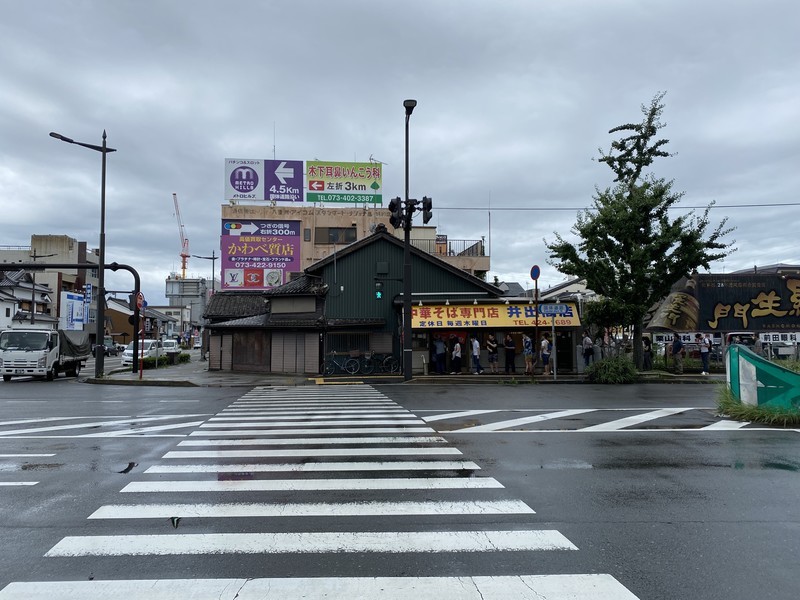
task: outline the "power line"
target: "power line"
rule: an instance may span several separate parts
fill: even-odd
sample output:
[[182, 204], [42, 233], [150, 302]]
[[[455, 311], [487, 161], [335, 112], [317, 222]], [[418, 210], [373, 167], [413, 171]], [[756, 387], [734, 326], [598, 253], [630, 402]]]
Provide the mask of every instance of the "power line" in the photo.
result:
[[[435, 210], [457, 210], [461, 211], [468, 210], [491, 211], [562, 211], [567, 210], [572, 211], [595, 210], [595, 207], [535, 207], [531, 206], [525, 207], [500, 207], [496, 206], [486, 207], [453, 207], [437, 206]], [[800, 206], [800, 202], [794, 202], [790, 203], [776, 203], [744, 204], [728, 205], [716, 204], [711, 207], [712, 209], [727, 208], [753, 208], [776, 207]], [[673, 206], [669, 209], [696, 210], [696, 209], [703, 210], [708, 206]]]

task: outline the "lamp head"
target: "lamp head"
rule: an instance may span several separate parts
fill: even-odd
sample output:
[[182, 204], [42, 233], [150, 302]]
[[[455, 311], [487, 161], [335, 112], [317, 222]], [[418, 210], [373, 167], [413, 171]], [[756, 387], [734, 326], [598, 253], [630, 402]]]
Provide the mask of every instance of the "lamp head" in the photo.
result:
[[417, 101], [413, 99], [408, 99], [403, 102], [403, 104], [406, 112], [406, 116], [410, 116], [412, 113], [417, 104]]

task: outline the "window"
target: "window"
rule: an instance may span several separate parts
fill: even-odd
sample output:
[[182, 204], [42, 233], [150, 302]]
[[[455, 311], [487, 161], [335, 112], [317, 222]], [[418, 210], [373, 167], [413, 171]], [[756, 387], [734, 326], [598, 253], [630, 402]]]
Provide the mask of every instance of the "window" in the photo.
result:
[[311, 240], [311, 229], [309, 228], [304, 228], [303, 233], [303, 238], [304, 242], [310, 242]]
[[315, 244], [348, 244], [356, 241], [357, 237], [356, 227], [319, 227], [315, 229]]

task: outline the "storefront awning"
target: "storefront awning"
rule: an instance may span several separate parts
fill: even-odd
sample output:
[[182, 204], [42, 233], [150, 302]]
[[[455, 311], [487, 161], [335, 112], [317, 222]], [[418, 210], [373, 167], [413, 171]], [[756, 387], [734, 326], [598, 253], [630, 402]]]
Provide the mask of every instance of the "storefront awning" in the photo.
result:
[[476, 304], [461, 304], [457, 305], [435, 304], [412, 305], [412, 328], [416, 330], [460, 327], [477, 328], [504, 329], [539, 327], [550, 327], [554, 324], [558, 328], [580, 327], [581, 323], [575, 303], [566, 302], [567, 311], [552, 317], [539, 315], [537, 324], [536, 305], [525, 302], [508, 302], [510, 303]]

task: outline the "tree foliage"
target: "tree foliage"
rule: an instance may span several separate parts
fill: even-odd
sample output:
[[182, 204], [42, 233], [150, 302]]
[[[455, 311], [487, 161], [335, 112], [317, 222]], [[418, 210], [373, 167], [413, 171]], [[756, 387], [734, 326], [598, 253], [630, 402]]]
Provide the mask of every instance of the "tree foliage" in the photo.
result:
[[725, 257], [735, 250], [722, 239], [734, 229], [725, 227], [727, 219], [723, 219], [716, 228], [709, 232], [709, 213], [714, 204], [710, 203], [700, 215], [691, 210], [672, 218], [668, 212], [678, 204], [684, 193], [673, 191], [673, 182], [644, 172], [656, 159], [672, 156], [666, 151], [667, 139], [656, 139], [657, 132], [664, 127], [660, 120], [664, 107], [664, 92], [653, 97], [649, 106], [642, 105], [642, 123], [621, 125], [610, 130], [610, 134], [623, 133], [622, 137], [613, 141], [608, 153], [600, 152], [599, 162], [607, 164], [613, 171], [615, 186], [596, 191], [591, 208], [579, 213], [572, 231], [580, 240], [577, 245], [565, 240], [556, 231], [554, 243], [544, 242], [550, 253], [549, 262], [560, 271], [586, 280], [588, 288], [613, 301], [613, 305], [623, 310], [634, 327], [634, 354], [637, 365], [641, 366], [641, 329], [643, 318], [654, 303], [667, 295], [675, 282], [701, 267], [708, 269], [711, 262]]

